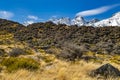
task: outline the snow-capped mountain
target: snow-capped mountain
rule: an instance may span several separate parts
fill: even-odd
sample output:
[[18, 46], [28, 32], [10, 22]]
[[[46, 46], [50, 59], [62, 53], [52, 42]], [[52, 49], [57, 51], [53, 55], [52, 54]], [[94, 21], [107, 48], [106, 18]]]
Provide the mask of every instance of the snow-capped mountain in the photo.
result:
[[92, 26], [97, 27], [110, 26], [120, 26], [120, 12], [119, 12], [115, 14], [110, 18], [109, 18], [102, 20], [101, 21], [97, 19], [93, 19], [89, 21], [86, 21], [82, 16], [78, 15], [73, 19], [71, 19], [67, 17], [59, 18], [60, 19], [54, 18], [53, 18], [49, 20], [56, 24], [62, 24], [71, 25], [84, 26], [82, 25], [87, 26]]
[[120, 12], [119, 12], [115, 14], [110, 18], [102, 20], [94, 24], [94, 26], [102, 26], [100, 27], [109, 26], [120, 26]]
[[67, 17], [63, 17], [58, 19], [57, 18], [53, 18], [48, 21], [51, 21], [56, 24], [62, 24], [71, 25], [71, 19]]
[[35, 22], [31, 20], [29, 21], [24, 21], [23, 25], [25, 25], [26, 26], [34, 23]]
[[86, 22], [83, 17], [79, 16], [76, 16], [74, 19], [70, 19], [69, 17], [55, 18], [50, 19], [49, 21], [51, 21], [56, 24], [61, 24], [72, 25], [76, 25], [81, 26], [86, 25]]
[[84, 26], [84, 25], [87, 26], [91, 26], [95, 23], [99, 21], [98, 19], [93, 19], [89, 21], [85, 21], [85, 20], [82, 16], [78, 15], [73, 19], [71, 19], [67, 17], [57, 18], [53, 18], [48, 21], [51, 21], [56, 24], [62, 24], [71, 25]]
[[71, 22], [72, 25], [76, 25], [81, 26], [86, 25], [87, 22], [86, 22], [82, 16], [77, 15]]

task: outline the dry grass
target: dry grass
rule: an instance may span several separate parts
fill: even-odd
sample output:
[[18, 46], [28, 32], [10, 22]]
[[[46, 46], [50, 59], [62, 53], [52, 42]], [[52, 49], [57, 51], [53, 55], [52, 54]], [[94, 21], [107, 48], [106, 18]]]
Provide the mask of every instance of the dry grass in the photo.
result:
[[[35, 72], [33, 72], [26, 70], [20, 70], [14, 73], [6, 73], [2, 72], [0, 75], [0, 80], [103, 80], [105, 79], [92, 78], [88, 76], [88, 74], [90, 71], [95, 69], [102, 65], [104, 65], [102, 64], [93, 63], [91, 62], [87, 63], [83, 61], [78, 61], [75, 63], [70, 62], [66, 62], [58, 60], [55, 60], [53, 64], [49, 64], [42, 66], [43, 67], [39, 70]], [[120, 69], [119, 65], [117, 65], [113, 63], [111, 64]], [[116, 79], [109, 78], [109, 79], [106, 80], [120, 80], [120, 79]], [[104, 62], [104, 64], [107, 63], [108, 62]]]

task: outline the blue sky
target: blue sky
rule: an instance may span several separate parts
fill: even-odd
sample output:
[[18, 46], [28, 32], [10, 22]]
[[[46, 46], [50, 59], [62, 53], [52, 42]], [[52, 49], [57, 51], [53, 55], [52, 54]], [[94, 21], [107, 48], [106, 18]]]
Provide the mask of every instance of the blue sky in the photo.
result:
[[55, 17], [67, 17], [74, 18], [76, 14], [77, 16], [78, 14], [83, 16], [88, 20], [94, 18], [103, 19], [107, 18], [111, 16], [115, 13], [120, 11], [120, 0], [1, 0], [0, 3], [0, 18], [3, 18], [12, 20], [17, 21], [21, 23], [23, 23], [25, 21], [45, 21], [49, 19], [54, 16]]

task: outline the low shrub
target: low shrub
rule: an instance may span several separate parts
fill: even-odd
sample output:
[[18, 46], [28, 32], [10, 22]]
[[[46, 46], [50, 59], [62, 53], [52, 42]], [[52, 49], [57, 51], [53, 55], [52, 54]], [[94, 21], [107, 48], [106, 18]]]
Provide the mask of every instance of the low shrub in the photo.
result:
[[61, 53], [56, 56], [59, 58], [66, 59], [72, 61], [73, 61], [77, 59], [79, 59], [83, 56], [83, 52], [79, 46], [72, 44], [65, 44], [63, 48], [62, 46], [62, 50]]
[[0, 56], [5, 56], [6, 54], [5, 50], [4, 49], [0, 49]]
[[2, 60], [1, 64], [4, 66], [6, 66], [6, 69], [10, 72], [20, 69], [34, 70], [38, 69], [40, 64], [34, 60], [30, 58], [21, 58], [9, 57], [11, 58], [6, 58]]
[[10, 51], [9, 55], [14, 57], [25, 54], [25, 51], [23, 49], [19, 48], [13, 48], [11, 52]]
[[32, 50], [31, 50], [28, 48], [23, 49], [19, 48], [13, 48], [11, 52], [9, 54], [10, 56], [15, 57], [19, 56], [20, 55], [28, 55], [33, 54]]

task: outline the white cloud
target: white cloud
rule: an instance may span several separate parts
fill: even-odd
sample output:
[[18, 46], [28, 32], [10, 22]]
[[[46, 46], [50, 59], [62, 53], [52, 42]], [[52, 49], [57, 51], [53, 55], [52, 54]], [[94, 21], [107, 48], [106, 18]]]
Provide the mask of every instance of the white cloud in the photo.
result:
[[29, 14], [27, 18], [29, 19], [36, 20], [40, 19], [36, 16], [30, 15]]
[[113, 5], [105, 6], [94, 9], [83, 11], [76, 14], [77, 17], [77, 15], [84, 16], [88, 16], [97, 15], [105, 12], [116, 7], [120, 6], [120, 4], [117, 4]]
[[15, 15], [11, 12], [7, 11], [0, 11], [0, 18], [9, 19], [13, 17]]

